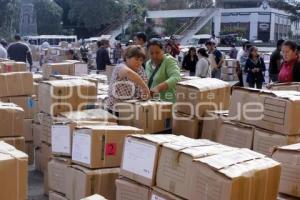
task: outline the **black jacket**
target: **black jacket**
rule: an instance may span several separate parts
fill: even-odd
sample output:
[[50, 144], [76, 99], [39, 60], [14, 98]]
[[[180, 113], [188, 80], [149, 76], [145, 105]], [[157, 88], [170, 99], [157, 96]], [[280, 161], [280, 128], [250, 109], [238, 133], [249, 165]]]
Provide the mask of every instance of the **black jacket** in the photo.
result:
[[12, 60], [20, 62], [24, 62], [29, 61], [28, 62], [32, 67], [32, 58], [30, 49], [25, 43], [18, 42], [11, 44], [8, 48], [7, 53], [8, 51], [8, 58]]
[[195, 72], [196, 68], [196, 65], [198, 61], [198, 58], [195, 54], [194, 59], [192, 62], [190, 55], [186, 55], [183, 60], [182, 67], [182, 68], [190, 71], [191, 72]]
[[[255, 81], [264, 82], [264, 76], [263, 71], [264, 73], [266, 69], [265, 64], [263, 59], [259, 57], [258, 60], [257, 64], [256, 64], [249, 58], [247, 59], [245, 67], [245, 71], [247, 74], [247, 82], [250, 83]], [[253, 73], [251, 69], [258, 68], [261, 70], [259, 72]]]
[[111, 64], [108, 51], [106, 48], [102, 47], [100, 47], [97, 52], [96, 58], [97, 70], [106, 70], [106, 65], [111, 65]]
[[300, 82], [300, 62], [299, 61], [294, 65], [293, 74], [293, 82]]

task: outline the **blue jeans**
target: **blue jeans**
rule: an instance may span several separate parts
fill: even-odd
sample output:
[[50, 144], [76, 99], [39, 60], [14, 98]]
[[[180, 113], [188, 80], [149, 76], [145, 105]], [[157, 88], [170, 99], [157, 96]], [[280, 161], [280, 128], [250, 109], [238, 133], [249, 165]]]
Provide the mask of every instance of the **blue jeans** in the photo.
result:
[[212, 78], [221, 79], [221, 69], [215, 68], [213, 69], [212, 70]]

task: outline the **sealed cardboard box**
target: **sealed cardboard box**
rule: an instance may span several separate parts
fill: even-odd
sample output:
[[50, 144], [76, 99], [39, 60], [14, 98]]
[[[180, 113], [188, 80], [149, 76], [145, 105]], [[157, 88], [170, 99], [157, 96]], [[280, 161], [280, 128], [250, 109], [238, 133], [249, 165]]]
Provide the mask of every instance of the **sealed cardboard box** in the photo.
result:
[[119, 168], [114, 168], [95, 170], [88, 169], [77, 165], [73, 165], [67, 169], [67, 191], [66, 195], [68, 199], [79, 200], [85, 197], [95, 194], [99, 194], [104, 197], [110, 200], [116, 200], [116, 189], [115, 182], [119, 175]]
[[0, 62], [0, 73], [4, 73], [17, 72], [23, 72], [27, 71], [27, 68], [26, 63], [22, 62], [8, 61], [4, 62]]
[[216, 142], [233, 147], [244, 148], [252, 149], [253, 145], [254, 133], [254, 128], [255, 127], [244, 124], [232, 122], [223, 122], [218, 131], [217, 136]]
[[238, 60], [232, 59], [225, 59], [224, 61], [224, 65], [230, 67], [236, 68], [238, 65]]
[[194, 115], [198, 117], [203, 117], [203, 116], [207, 110], [224, 110], [228, 109], [229, 105], [230, 95], [230, 85], [226, 82], [217, 79], [206, 78], [202, 79], [198, 79], [179, 82], [176, 87], [177, 96], [177, 100], [175, 110], [182, 113]]
[[117, 195], [116, 200], [125, 200], [123, 199], [130, 200], [149, 200], [150, 198], [151, 192], [151, 188], [145, 186], [137, 183], [128, 179], [117, 179], [116, 181]]
[[228, 151], [234, 150], [235, 148], [230, 147], [222, 145], [212, 142], [208, 140], [194, 140], [189, 138], [185, 138], [179, 142], [169, 143], [163, 144], [158, 164], [156, 179], [157, 184], [156, 185], [160, 188], [186, 199], [189, 199], [191, 194], [189, 190], [191, 186], [191, 180], [193, 175], [191, 169], [192, 163], [194, 159], [209, 156]]
[[7, 97], [1, 98], [1, 100], [2, 102], [13, 103], [17, 105], [23, 109], [25, 113], [24, 118], [27, 119], [33, 119], [35, 110], [36, 109], [38, 105], [37, 106], [36, 102], [32, 96], [20, 96], [16, 97]]
[[43, 66], [43, 78], [45, 79], [49, 79], [51, 75], [71, 75], [71, 69], [73, 65], [72, 63], [68, 62], [65, 62], [61, 63], [50, 63]]
[[11, 103], [4, 103], [0, 102], [0, 119], [1, 117], [0, 124], [1, 129], [0, 136], [1, 137], [23, 136], [23, 127], [24, 117], [24, 113], [23, 109], [16, 105]]
[[33, 90], [33, 80], [32, 73], [28, 72], [11, 72], [13, 73], [8, 73], [0, 74], [0, 97], [19, 96], [25, 96], [32, 95], [34, 91]]
[[173, 117], [172, 133], [176, 135], [183, 135], [187, 137], [194, 138], [196, 139], [200, 137], [201, 127], [201, 122], [195, 117], [180, 113], [175, 113]]
[[131, 100], [133, 101], [128, 101], [117, 106], [117, 110], [119, 113], [119, 125], [125, 125], [137, 127], [143, 129], [145, 133], [149, 134], [152, 133], [157, 133], [172, 129], [172, 106], [173, 104], [169, 102], [153, 101], [139, 102], [141, 101]]
[[66, 190], [67, 184], [66, 186], [67, 174], [67, 170], [68, 168], [71, 164], [71, 160], [69, 159], [57, 157], [54, 157], [48, 164], [48, 176], [49, 189], [53, 191], [58, 192], [65, 195], [66, 194]]
[[247, 149], [239, 149], [237, 150], [223, 153], [194, 160], [191, 171], [192, 175], [191, 183], [192, 183], [189, 191], [191, 195], [190, 200], [199, 200], [199, 196], [204, 199], [241, 200], [249, 200], [253, 199], [266, 200], [276, 200], [278, 192], [278, 188], [280, 179], [280, 174], [281, 168], [279, 163], [263, 155]]
[[71, 156], [72, 150], [72, 135], [75, 125], [74, 123], [62, 124], [64, 123], [58, 123], [51, 126], [51, 138], [52, 150], [52, 154], [56, 155]]
[[73, 134], [72, 157], [72, 161], [81, 165], [91, 168], [99, 168], [116, 167], [120, 167], [121, 163], [123, 148], [124, 140], [127, 135], [134, 134], [142, 134], [143, 130], [134, 127], [109, 125], [105, 126], [99, 125], [89, 125], [76, 128]]
[[152, 191], [150, 200], [184, 200], [184, 199], [177, 196], [161, 189], [157, 187], [154, 187]]
[[33, 142], [35, 147], [41, 147], [42, 141], [42, 130], [43, 132], [42, 128], [43, 128], [41, 124], [34, 123], [33, 126]]
[[3, 141], [13, 146], [18, 150], [26, 153], [25, 150], [25, 141], [24, 137], [9, 137], [5, 138], [0, 138], [0, 141]]
[[39, 87], [39, 107], [41, 111], [48, 113], [52, 115], [56, 115], [62, 112], [72, 111], [77, 110], [82, 110], [90, 104], [96, 101], [97, 90], [94, 84], [88, 81], [82, 80], [58, 80], [56, 81], [49, 81], [41, 83]]
[[55, 121], [55, 117], [52, 116], [46, 113], [38, 113], [38, 118], [42, 128], [41, 136], [41, 140], [46, 143], [49, 144], [51, 144], [51, 129], [52, 125]]
[[273, 90], [277, 90], [292, 91], [300, 91], [300, 84], [296, 82], [292, 83], [279, 83], [270, 85], [270, 88], [268, 89]]
[[294, 91], [274, 91], [247, 89], [237, 88], [239, 89], [234, 89], [232, 97], [231, 102], [229, 117], [241, 122], [249, 124], [254, 125], [261, 128], [279, 133], [289, 135], [296, 135], [300, 133], [300, 124], [294, 121], [298, 118], [300, 114], [298, 111], [300, 108], [300, 92]]
[[[51, 159], [52, 158], [51, 149], [51, 145], [44, 143], [42, 143], [41, 148], [41, 169], [43, 173], [49, 172], [48, 171], [48, 163]], [[49, 182], [47, 181], [46, 181], [47, 183]]]
[[24, 119], [23, 126], [23, 135], [21, 135], [25, 137], [25, 141], [33, 141], [33, 120], [31, 119]]
[[219, 129], [223, 122], [229, 120], [228, 117], [228, 110], [224, 110], [226, 111], [207, 111], [203, 119], [202, 133], [201, 136], [202, 139], [207, 139], [212, 141], [216, 141], [217, 135], [217, 131], [218, 133]]
[[97, 194], [93, 195], [92, 196], [81, 199], [82, 200], [107, 200], [107, 199]]
[[300, 155], [299, 153], [300, 149], [300, 145], [298, 142], [297, 144], [287, 145], [289, 146], [277, 147], [274, 151], [272, 157], [275, 160], [281, 163], [282, 165], [282, 174], [281, 172], [279, 191], [281, 193], [286, 194], [297, 197], [300, 197], [300, 191], [296, 188], [300, 188], [299, 171], [299, 159]]
[[0, 178], [1, 176], [0, 186], [1, 190], [0, 195], [0, 199], [6, 200], [14, 200], [27, 199], [27, 192], [28, 184], [27, 186], [28, 176], [28, 156], [24, 153], [16, 149], [12, 146], [0, 140]]
[[60, 115], [73, 121], [100, 121], [117, 123], [117, 117], [111, 114], [105, 110], [101, 109], [90, 109], [86, 110], [78, 111], [66, 112], [60, 113]]
[[25, 142], [25, 152], [28, 156], [28, 163], [29, 165], [33, 165], [34, 163], [34, 147], [33, 142]]
[[300, 143], [300, 137], [299, 135], [295, 135], [291, 136], [278, 134], [273, 132], [257, 128], [256, 128], [254, 133], [254, 137], [253, 150], [260, 153], [265, 154], [263, 155], [271, 156], [272, 152], [274, 148], [280, 146], [284, 146], [297, 143]]
[[128, 136], [125, 140], [122, 160], [121, 169], [121, 175], [142, 184], [150, 187], [155, 185], [156, 181], [156, 172], [158, 159], [162, 144], [179, 140], [183, 138], [175, 135], [161, 135], [157, 134], [153, 135], [148, 135], [132, 135]]
[[68, 200], [66, 197], [61, 194], [57, 193], [53, 191], [49, 191], [49, 200]]
[[77, 60], [67, 60], [65, 61], [73, 64], [70, 69], [70, 75], [76, 76], [87, 75], [88, 73], [88, 67], [86, 63], [83, 63]]

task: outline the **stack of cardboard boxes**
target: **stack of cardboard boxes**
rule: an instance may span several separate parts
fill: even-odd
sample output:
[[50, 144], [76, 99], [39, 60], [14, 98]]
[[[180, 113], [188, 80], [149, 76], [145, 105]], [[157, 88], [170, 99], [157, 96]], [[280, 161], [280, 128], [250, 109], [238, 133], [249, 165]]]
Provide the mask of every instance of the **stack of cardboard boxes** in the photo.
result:
[[263, 155], [247, 149], [240, 149], [227, 146], [206, 140], [197, 140], [188, 138], [183, 136], [167, 135], [133, 135], [127, 137], [125, 141], [120, 177], [116, 182], [117, 188], [117, 200], [145, 200], [156, 199], [177, 200], [222, 199], [245, 199], [275, 200], [277, 197], [280, 174], [280, 164], [277, 162]]
[[225, 59], [224, 66], [222, 66], [221, 71], [221, 80], [228, 81], [239, 81], [237, 73], [238, 61], [234, 59]]
[[195, 138], [201, 138], [202, 120], [205, 115], [206, 111], [222, 110], [226, 110], [229, 106], [230, 96], [230, 85], [227, 83], [217, 79], [205, 78], [203, 79], [195, 79], [179, 82], [176, 87], [177, 95], [177, 100], [174, 108], [176, 111], [173, 122], [173, 133], [179, 135], [184, 135], [188, 137]]
[[[8, 132], [3, 131], [1, 136], [18, 136], [18, 138], [10, 138], [11, 142], [20, 143], [24, 143], [24, 149], [19, 149], [25, 152], [29, 155], [29, 164], [33, 164], [33, 139], [32, 122], [34, 115], [35, 110], [37, 106], [35, 103], [33, 95], [33, 77], [31, 73], [27, 72], [13, 72], [9, 73], [4, 73], [0, 74], [0, 81], [2, 86], [0, 89], [0, 102], [6, 102], [2, 104], [3, 117], [2, 119], [7, 122], [3, 123], [3, 128], [8, 127], [4, 124], [13, 123], [13, 126], [20, 128], [15, 132], [12, 128], [10, 135], [4, 135]], [[18, 117], [19, 121], [15, 121], [12, 117]], [[11, 113], [11, 117], [7, 116]], [[19, 107], [14, 106], [12, 105], [18, 105]], [[6, 121], [11, 120], [13, 121]]]
[[299, 119], [300, 97], [300, 93], [296, 91], [278, 91], [260, 90], [241, 88], [235, 88], [231, 100], [231, 104], [229, 112], [229, 118], [232, 122], [226, 122], [222, 124], [217, 134], [216, 141], [220, 143], [236, 147], [242, 147], [252, 149], [257, 152], [270, 156], [274, 146], [279, 146], [297, 143], [300, 142], [300, 125], [295, 119]]

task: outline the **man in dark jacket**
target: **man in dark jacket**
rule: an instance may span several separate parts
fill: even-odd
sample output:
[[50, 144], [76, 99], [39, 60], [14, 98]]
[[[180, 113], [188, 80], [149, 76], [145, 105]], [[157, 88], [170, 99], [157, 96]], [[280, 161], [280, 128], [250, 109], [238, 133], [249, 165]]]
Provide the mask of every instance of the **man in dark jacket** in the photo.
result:
[[109, 57], [109, 53], [107, 49], [110, 45], [109, 46], [109, 41], [105, 39], [102, 40], [97, 42], [98, 49], [97, 51], [96, 60], [97, 68], [97, 72], [98, 74], [101, 70], [102, 71], [106, 70], [106, 65], [111, 65], [111, 62]]
[[16, 42], [9, 45], [7, 50], [8, 54], [8, 58], [15, 61], [20, 62], [25, 62], [26, 64], [27, 60], [30, 66], [30, 72], [32, 69], [32, 57], [30, 49], [26, 43], [21, 42], [21, 38], [18, 34], [17, 36], [16, 34], [15, 39]]
[[277, 48], [276, 49], [272, 54], [270, 59], [269, 72], [270, 80], [271, 78], [272, 82], [277, 82], [278, 80], [278, 76], [280, 69], [283, 58], [281, 54], [282, 45], [284, 42], [284, 40], [280, 39], [282, 40], [278, 40], [277, 44]]

